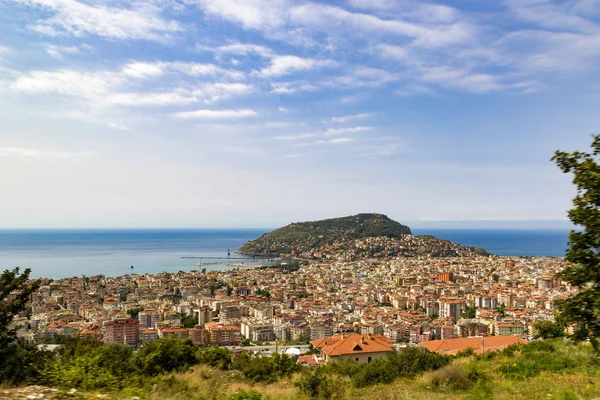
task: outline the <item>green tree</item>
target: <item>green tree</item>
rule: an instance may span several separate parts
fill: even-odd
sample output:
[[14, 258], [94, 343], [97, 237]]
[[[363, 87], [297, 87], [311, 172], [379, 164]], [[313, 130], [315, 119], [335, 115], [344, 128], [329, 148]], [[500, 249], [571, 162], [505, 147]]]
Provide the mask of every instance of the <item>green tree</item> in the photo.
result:
[[536, 336], [545, 339], [557, 338], [565, 336], [565, 325], [560, 321], [538, 321], [534, 323], [534, 327], [536, 331]]
[[169, 339], [162, 339], [149, 343], [143, 347], [134, 355], [133, 359], [136, 366], [141, 373], [147, 375], [157, 375], [164, 372], [178, 371], [182, 372], [188, 369], [189, 367], [198, 363], [197, 351], [198, 347], [189, 339], [167, 338]]
[[126, 313], [133, 319], [138, 319], [138, 318], [140, 311], [142, 311], [145, 309], [142, 307], [135, 307], [133, 308], [127, 309]]
[[39, 288], [39, 281], [29, 282], [29, 276], [32, 270], [26, 269], [20, 274], [20, 268], [17, 267], [12, 270], [5, 270], [0, 276], [0, 379], [15, 382], [26, 379], [30, 374], [23, 369], [28, 366], [15, 362], [19, 360], [32, 358], [36, 357], [35, 350], [28, 347], [24, 347], [24, 343], [17, 340], [16, 332], [16, 328], [10, 326], [15, 316], [26, 311], [27, 304], [32, 293]]
[[596, 350], [600, 352], [600, 345], [598, 341], [600, 334], [600, 167], [598, 157], [600, 153], [600, 135], [593, 135], [592, 153], [576, 151], [572, 153], [557, 151], [552, 159], [564, 173], [573, 173], [573, 182], [577, 190], [577, 194], [573, 201], [573, 208], [568, 211], [568, 217], [579, 229], [570, 232], [565, 258], [569, 265], [557, 276], [577, 288], [577, 292], [558, 304], [566, 323], [575, 325], [574, 338], [578, 340], [590, 340]]
[[466, 306], [466, 307], [462, 315], [463, 318], [472, 319], [476, 318], [476, 313], [477, 309], [476, 307], [472, 307]]
[[186, 328], [194, 328], [197, 324], [198, 326], [198, 319], [197, 317], [193, 315], [189, 315], [181, 314], [181, 324]]

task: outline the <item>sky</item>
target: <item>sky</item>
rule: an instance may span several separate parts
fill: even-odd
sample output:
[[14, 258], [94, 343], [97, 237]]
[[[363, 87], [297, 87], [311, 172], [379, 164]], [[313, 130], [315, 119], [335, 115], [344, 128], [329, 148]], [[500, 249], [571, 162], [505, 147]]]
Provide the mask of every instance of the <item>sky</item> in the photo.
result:
[[555, 150], [586, 150], [600, 127], [600, 0], [460, 0], [440, 2], [377, 0], [301, 1], [285, 0], [0, 0], [0, 228], [68, 227], [272, 227], [291, 222], [377, 211], [412, 226], [444, 227], [452, 224], [482, 226], [563, 226], [575, 192], [570, 178], [549, 161]]

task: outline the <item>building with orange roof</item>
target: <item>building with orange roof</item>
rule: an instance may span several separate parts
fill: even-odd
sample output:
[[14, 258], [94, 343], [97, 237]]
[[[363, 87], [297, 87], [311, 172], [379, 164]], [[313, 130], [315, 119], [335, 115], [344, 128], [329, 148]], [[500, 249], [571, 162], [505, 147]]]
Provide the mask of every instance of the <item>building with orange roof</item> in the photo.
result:
[[231, 325], [225, 325], [222, 323], [210, 322], [203, 325], [207, 333], [208, 341], [210, 344], [221, 345], [239, 345], [241, 341], [241, 330], [239, 326]]
[[299, 356], [297, 360], [297, 364], [299, 364], [303, 366], [316, 366], [321, 364], [321, 359], [319, 359], [315, 354], [312, 354], [308, 355], [303, 355]]
[[361, 363], [367, 363], [377, 358], [384, 358], [392, 349], [392, 341], [383, 335], [373, 335], [351, 334], [349, 335], [334, 336], [311, 341], [311, 345], [320, 350], [320, 356], [325, 362], [334, 361], [343, 361], [350, 360]]
[[433, 352], [443, 354], [454, 355], [460, 351], [465, 350], [469, 348], [473, 349], [476, 354], [480, 354], [503, 349], [511, 345], [519, 343], [527, 343], [527, 341], [514, 336], [490, 336], [488, 337], [456, 338], [455, 339], [437, 340], [419, 343], [421, 346]]

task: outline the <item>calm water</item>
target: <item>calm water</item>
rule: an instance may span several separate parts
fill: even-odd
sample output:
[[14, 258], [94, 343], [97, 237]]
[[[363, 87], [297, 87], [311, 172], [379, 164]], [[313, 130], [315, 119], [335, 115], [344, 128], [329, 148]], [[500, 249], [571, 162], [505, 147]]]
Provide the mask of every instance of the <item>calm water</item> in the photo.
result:
[[[74, 276], [102, 274], [113, 276], [131, 273], [150, 273], [197, 269], [196, 260], [180, 258], [184, 256], [202, 256], [225, 257], [229, 248], [232, 252], [247, 241], [254, 239], [265, 233], [269, 229], [238, 229], [216, 230], [198, 230], [0, 230], [0, 270], [18, 266], [32, 268], [32, 277], [47, 277], [56, 278]], [[469, 246], [482, 247], [494, 254], [532, 256], [564, 256], [568, 231], [549, 230], [413, 229], [413, 233], [419, 235], [428, 234]], [[222, 264], [207, 266], [208, 269], [228, 268]]]

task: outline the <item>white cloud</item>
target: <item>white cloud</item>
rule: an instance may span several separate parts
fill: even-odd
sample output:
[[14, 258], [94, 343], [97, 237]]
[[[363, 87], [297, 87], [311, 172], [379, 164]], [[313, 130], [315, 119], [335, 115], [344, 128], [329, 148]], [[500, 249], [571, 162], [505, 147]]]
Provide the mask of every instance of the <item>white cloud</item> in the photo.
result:
[[373, 130], [374, 128], [375, 127], [367, 126], [354, 126], [356, 127], [334, 128], [329, 128], [325, 131], [325, 135], [328, 136], [343, 134], [350, 133], [355, 133]]
[[237, 110], [227, 109], [220, 110], [204, 109], [193, 111], [174, 113], [173, 117], [177, 119], [233, 119], [250, 117], [258, 115], [258, 113], [251, 109], [241, 109]]
[[332, 117], [331, 120], [333, 122], [342, 123], [346, 123], [346, 122], [358, 119], [362, 119], [370, 117], [374, 113], [358, 113], [360, 114], [356, 114], [339, 117]]
[[293, 22], [306, 25], [319, 30], [331, 32], [343, 28], [346, 35], [354, 29], [358, 32], [371, 32], [379, 34], [387, 34], [398, 35], [413, 39], [413, 44], [425, 47], [436, 47], [467, 42], [475, 36], [474, 27], [462, 21], [435, 24], [427, 23], [417, 23], [400, 19], [383, 19], [371, 14], [351, 12], [339, 7], [308, 3], [292, 9], [290, 17]]
[[29, 148], [13, 147], [0, 146], [0, 156], [7, 156], [31, 158], [63, 159], [66, 160], [76, 160], [93, 156], [94, 152], [67, 152], [33, 149]]
[[17, 92], [34, 93], [54, 93], [85, 98], [89, 99], [103, 96], [111, 92], [120, 83], [120, 78], [117, 74], [106, 72], [81, 72], [69, 70], [59, 70], [54, 72], [40, 71], [32, 71], [22, 75], [9, 85], [10, 89]]
[[279, 140], [298, 140], [310, 138], [318, 136], [318, 134], [314, 133], [303, 133], [301, 134], [291, 135], [287, 135], [275, 136], [274, 139]]
[[345, 75], [334, 77], [323, 83], [326, 85], [348, 88], [346, 87], [362, 87], [375, 88], [397, 81], [400, 77], [398, 73], [388, 71], [383, 69], [370, 67], [358, 66], [351, 72]]
[[263, 76], [267, 76], [276, 77], [286, 75], [296, 71], [308, 70], [319, 67], [334, 67], [338, 64], [332, 60], [320, 60], [309, 58], [303, 58], [291, 55], [285, 55], [283, 56], [276, 56], [272, 58], [269, 66], [262, 69], [259, 73]]
[[289, 109], [281, 106], [279, 106], [278, 109], [278, 111], [283, 112], [284, 112], [284, 113], [289, 111]]
[[112, 105], [133, 106], [164, 106], [189, 104], [197, 102], [198, 98], [188, 91], [182, 90], [176, 90], [171, 92], [155, 93], [118, 93], [111, 96], [106, 99], [107, 103]]
[[391, 10], [397, 6], [397, 2], [394, 0], [349, 0], [348, 3], [355, 8], [371, 10]]
[[110, 105], [133, 106], [162, 106], [181, 105], [202, 102], [209, 104], [234, 96], [239, 96], [252, 92], [252, 86], [248, 84], [236, 83], [217, 83], [204, 84], [194, 88], [177, 88], [168, 92], [134, 92], [116, 93], [106, 98], [105, 102]]
[[272, 93], [279, 94], [294, 94], [292, 93], [307, 91], [307, 92], [314, 91], [318, 89], [318, 87], [312, 83], [300, 81], [294, 82], [271, 82]]
[[297, 147], [303, 147], [315, 145], [335, 145], [351, 143], [357, 140], [355, 138], [345, 137], [340, 137], [342, 138], [337, 138], [325, 140], [326, 139], [309, 142], [301, 143], [294, 145]]
[[204, 50], [213, 52], [219, 56], [227, 54], [245, 56], [249, 54], [256, 54], [262, 57], [266, 58], [270, 58], [275, 55], [274, 51], [269, 48], [262, 46], [254, 44], [246, 43], [238, 43], [240, 42], [216, 47], [196, 46], [197, 50]]
[[125, 75], [137, 78], [151, 78], [163, 75], [164, 69], [164, 65], [161, 63], [134, 62], [131, 62], [123, 67], [122, 72]]
[[285, 0], [188, 0], [188, 2], [200, 5], [206, 14], [217, 17], [240, 24], [246, 29], [271, 29], [279, 27], [284, 24], [284, 13], [287, 6]]
[[556, 29], [572, 30], [577, 32], [600, 33], [600, 27], [591, 21], [574, 14], [570, 13], [566, 5], [562, 8], [546, 0], [528, 1], [518, 0], [504, 0], [509, 9], [518, 19], [536, 24], [542, 27]]
[[16, 0], [21, 3], [29, 6], [42, 8], [51, 12], [52, 16], [38, 20], [30, 27], [39, 33], [56, 36], [63, 35], [81, 36], [87, 34], [95, 35], [115, 39], [142, 39], [160, 41], [167, 39], [172, 33], [181, 32], [182, 28], [177, 21], [163, 19], [160, 15], [160, 9], [150, 4], [137, 3], [137, 7], [133, 9], [111, 7], [106, 3], [100, 2], [93, 6], [73, 0]]
[[162, 75], [167, 72], [177, 72], [192, 76], [219, 76], [231, 79], [240, 79], [244, 77], [244, 73], [240, 71], [224, 69], [213, 64], [189, 62], [171, 62], [160, 61], [156, 62], [133, 62], [126, 64], [121, 71], [125, 75], [138, 78], [154, 78]]
[[65, 54], [79, 54], [82, 52], [78, 46], [63, 46], [48, 44], [46, 47], [46, 52], [53, 57], [61, 59], [63, 58]]

